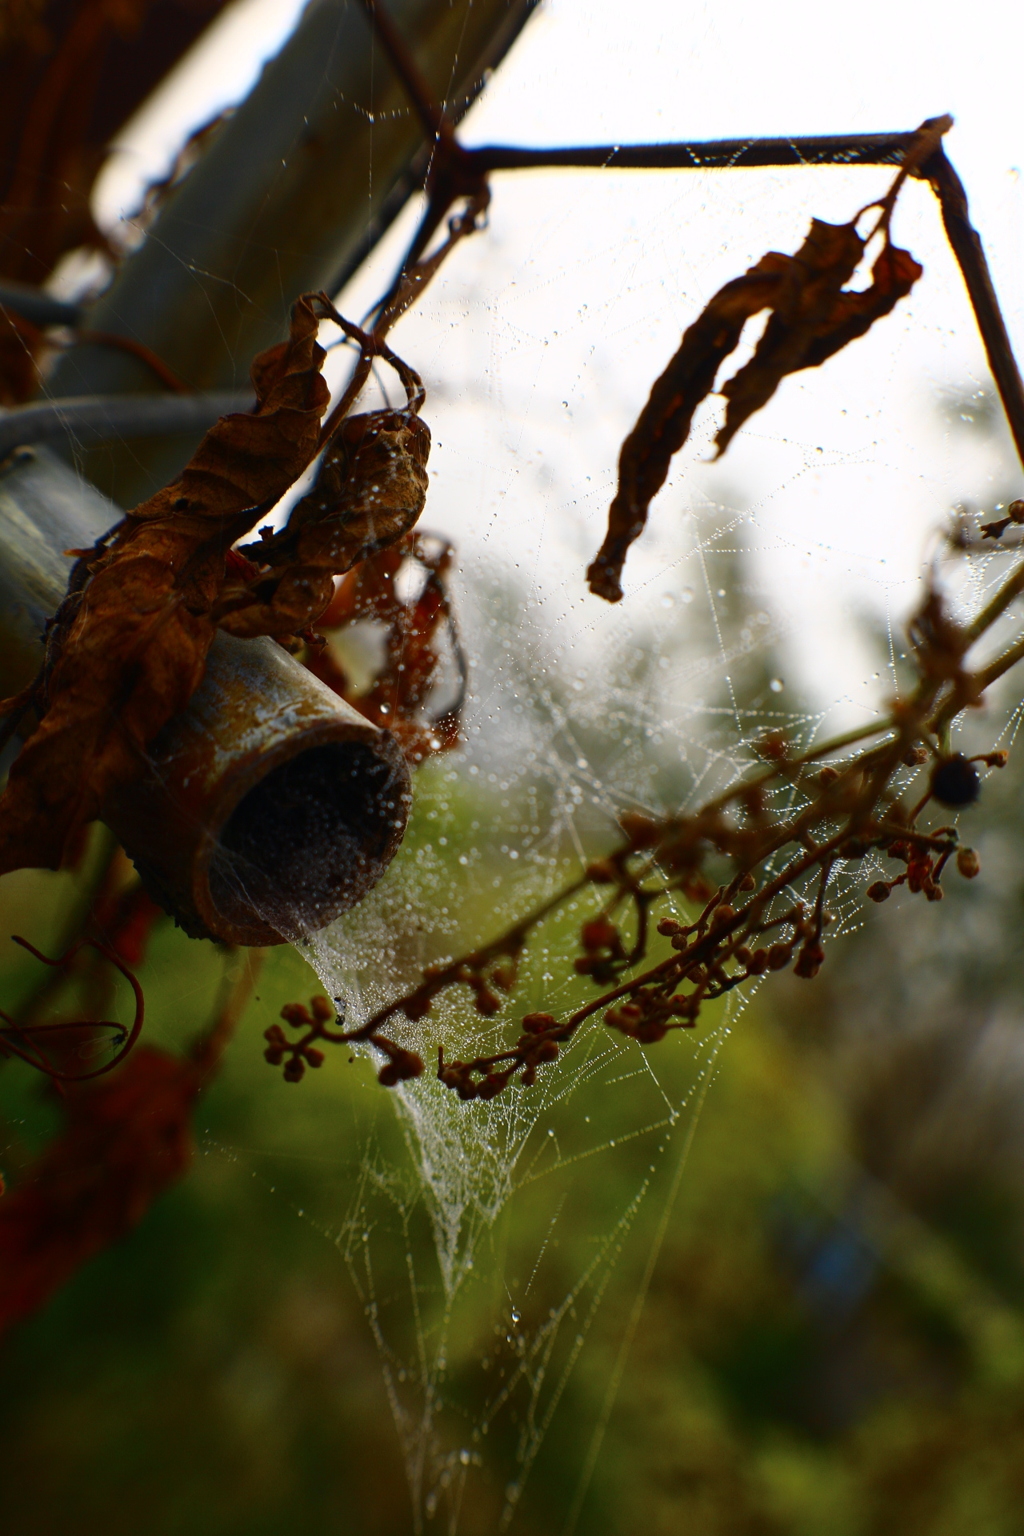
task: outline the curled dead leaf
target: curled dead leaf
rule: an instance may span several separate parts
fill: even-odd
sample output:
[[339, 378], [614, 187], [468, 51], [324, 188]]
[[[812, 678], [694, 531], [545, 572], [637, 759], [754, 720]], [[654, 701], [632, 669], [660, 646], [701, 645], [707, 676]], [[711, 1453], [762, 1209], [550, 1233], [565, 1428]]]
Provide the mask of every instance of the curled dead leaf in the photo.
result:
[[[340, 584], [328, 610], [322, 615], [318, 626], [328, 633], [365, 618], [386, 624], [383, 664], [366, 692], [356, 692], [329, 648], [311, 652], [306, 660], [307, 667], [374, 723], [388, 729], [397, 739], [408, 760], [414, 763], [458, 745], [461, 712], [467, 669], [451, 609], [447, 580], [453, 553], [450, 545], [429, 535], [409, 535], [355, 566]], [[426, 713], [440, 670], [442, 641], [445, 631], [459, 684], [455, 697], [433, 718]], [[409, 561], [415, 563], [422, 581], [417, 592], [400, 592], [396, 583]]]
[[334, 578], [403, 537], [414, 525], [424, 507], [428, 480], [425, 467], [430, 447], [430, 429], [415, 412], [385, 410], [349, 417], [342, 423], [310, 492], [297, 503], [283, 529], [243, 548], [242, 553], [256, 570], [256, 575], [233, 574], [226, 583], [219, 608], [221, 627], [239, 636], [296, 634], [318, 619], [334, 595]]
[[863, 291], [845, 290], [866, 248], [854, 224], [836, 226], [814, 219], [804, 245], [792, 256], [770, 251], [751, 270], [721, 288], [683, 337], [679, 350], [654, 385], [645, 407], [621, 449], [617, 493], [611, 505], [605, 542], [586, 573], [592, 592], [614, 603], [622, 598], [621, 574], [628, 549], [644, 529], [651, 500], [665, 482], [672, 457], [686, 442], [697, 406], [712, 392], [719, 367], [738, 345], [746, 321], [767, 308], [774, 311], [750, 361], [722, 388], [728, 402], [726, 420], [715, 441], [720, 454], [747, 418], [769, 400], [785, 375], [819, 365], [890, 311], [923, 272], [911, 255], [886, 243], [874, 266], [871, 286]]
[[[252, 413], [225, 416], [210, 430], [178, 480], [127, 515], [108, 538], [80, 556], [65, 599], [48, 632], [46, 666], [32, 699], [41, 722], [22, 749], [0, 801], [0, 873], [23, 866], [57, 867], [77, 829], [100, 814], [106, 797], [144, 772], [146, 746], [198, 688], [218, 623], [241, 637], [295, 634], [316, 619], [334, 595], [333, 577], [406, 533], [424, 506], [430, 433], [417, 414], [424, 395], [419, 377], [379, 341], [340, 318], [325, 296], [310, 294], [294, 305], [289, 339], [256, 357], [250, 372], [258, 403]], [[274, 505], [324, 446], [321, 422], [329, 397], [316, 333], [325, 318], [336, 322], [370, 355], [386, 357], [406, 384], [408, 408], [345, 418], [333, 434], [317, 485], [295, 508], [282, 533], [246, 549], [258, 564], [237, 554], [231, 547]]]
[[863, 256], [865, 244], [853, 225], [836, 226], [814, 219], [804, 245], [791, 259], [773, 306], [773, 313], [750, 361], [721, 389], [728, 402], [725, 422], [715, 438], [719, 455], [749, 416], [768, 402], [784, 376], [823, 363], [850, 342], [865, 334], [874, 321], [890, 313], [900, 298], [905, 297], [924, 270], [909, 253], [886, 242], [873, 267], [871, 286], [861, 291], [843, 291]]

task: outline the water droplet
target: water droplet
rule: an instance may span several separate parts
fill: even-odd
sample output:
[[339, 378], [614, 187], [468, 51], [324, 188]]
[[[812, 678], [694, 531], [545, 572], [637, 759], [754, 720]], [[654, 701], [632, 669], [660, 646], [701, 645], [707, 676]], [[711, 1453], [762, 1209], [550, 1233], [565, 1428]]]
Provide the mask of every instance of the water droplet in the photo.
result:
[[695, 595], [693, 589], [689, 586], [685, 586], [680, 593], [680, 599], [684, 604], [688, 604], [692, 602]]
[[769, 684], [770, 691], [777, 694], [783, 692], [784, 684], [780, 678], [773, 678]]

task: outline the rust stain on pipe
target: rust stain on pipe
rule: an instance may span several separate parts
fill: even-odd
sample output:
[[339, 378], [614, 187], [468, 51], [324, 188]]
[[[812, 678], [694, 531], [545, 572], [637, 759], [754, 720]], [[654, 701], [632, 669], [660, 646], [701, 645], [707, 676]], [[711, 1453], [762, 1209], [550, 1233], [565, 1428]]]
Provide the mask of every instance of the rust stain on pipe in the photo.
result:
[[[242, 640], [220, 634], [211, 649], [204, 680], [185, 711], [173, 718], [149, 748], [146, 775], [104, 805], [103, 817], [122, 843], [149, 889], [189, 934], [245, 945], [271, 945], [320, 928], [357, 902], [379, 879], [402, 839], [410, 805], [410, 772], [394, 739], [367, 721], [270, 639]], [[119, 509], [44, 448], [18, 449], [0, 468], [0, 685], [6, 694], [26, 685], [39, 666], [42, 627], [63, 596], [71, 563], [62, 551], [89, 543], [121, 517]]]

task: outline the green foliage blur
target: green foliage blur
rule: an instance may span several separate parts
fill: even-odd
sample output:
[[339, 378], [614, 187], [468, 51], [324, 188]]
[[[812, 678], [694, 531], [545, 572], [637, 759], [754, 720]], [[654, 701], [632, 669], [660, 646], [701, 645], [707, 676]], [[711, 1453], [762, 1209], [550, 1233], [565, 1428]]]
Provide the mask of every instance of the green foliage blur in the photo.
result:
[[[1024, 1500], [1024, 1054], [1021, 1035], [1022, 767], [1012, 763], [963, 817], [962, 835], [982, 852], [982, 876], [934, 907], [900, 893], [852, 937], [835, 940], [816, 984], [781, 977], [728, 1024], [720, 1014], [646, 1052], [626, 1042], [596, 1071], [609, 1032], [601, 1025], [557, 1066], [566, 1094], [552, 1097], [518, 1166], [532, 1170], [479, 1245], [474, 1274], [446, 1309], [427, 1212], [401, 1124], [368, 1062], [335, 1049], [321, 1070], [292, 1086], [262, 1060], [262, 1033], [283, 1005], [320, 989], [297, 953], [272, 951], [236, 1039], [196, 1118], [197, 1155], [188, 1176], [156, 1205], [131, 1237], [86, 1266], [50, 1304], [0, 1342], [0, 1529], [14, 1536], [304, 1536], [310, 1532], [563, 1533], [692, 1532], [705, 1536], [1006, 1536], [1019, 1531]], [[209, 1017], [225, 970], [246, 963], [161, 925], [144, 969], [150, 1042], [180, 1051]], [[12, 1185], [59, 1120], [53, 1096], [27, 1068], [8, 1062], [0, 1073], [0, 1167]], [[67, 875], [5, 879], [2, 924], [45, 941], [74, 895]], [[438, 791], [426, 771], [407, 857], [425, 836]], [[6, 946], [2, 982], [8, 1000], [28, 983], [28, 962]], [[576, 913], [546, 934], [547, 950], [571, 954]], [[438, 1415], [435, 1431], [415, 1439], [428, 1376]]]

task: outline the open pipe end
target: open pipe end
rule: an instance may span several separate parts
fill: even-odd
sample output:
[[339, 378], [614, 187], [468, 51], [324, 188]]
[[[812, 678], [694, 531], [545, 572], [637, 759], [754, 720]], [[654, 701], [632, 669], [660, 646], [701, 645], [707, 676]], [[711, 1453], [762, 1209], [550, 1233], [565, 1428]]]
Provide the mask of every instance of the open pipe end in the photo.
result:
[[[225, 824], [211, 852], [207, 875], [209, 898], [216, 915], [212, 922], [248, 934], [262, 925], [275, 935], [293, 939], [321, 928], [358, 902], [376, 884], [398, 847], [408, 814], [408, 770], [393, 739], [382, 737], [372, 745], [362, 741], [337, 741], [311, 747], [270, 771], [243, 798]], [[247, 943], [271, 941], [263, 937], [242, 939]]]
[[210, 651], [205, 678], [185, 711], [173, 719], [151, 746], [147, 776], [122, 790], [104, 808], [103, 816], [123, 844], [151, 893], [189, 934], [235, 944], [264, 946], [305, 937], [350, 908], [380, 879], [403, 837], [411, 800], [410, 771], [395, 739], [366, 720], [272, 641], [239, 639], [221, 634]]
[[[143, 776], [111, 796], [101, 812], [137, 867], [150, 892], [190, 935], [243, 945], [270, 945], [313, 932], [359, 901], [381, 876], [402, 839], [410, 805], [410, 771], [394, 738], [375, 727], [270, 638], [243, 639], [219, 633], [209, 652], [204, 679], [190, 701], [149, 746]], [[12, 694], [31, 681], [40, 664], [44, 627], [64, 595], [72, 561], [65, 551], [91, 543], [119, 521], [120, 511], [41, 445], [20, 450], [0, 466], [0, 694]]]

